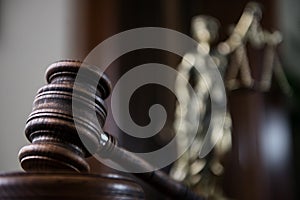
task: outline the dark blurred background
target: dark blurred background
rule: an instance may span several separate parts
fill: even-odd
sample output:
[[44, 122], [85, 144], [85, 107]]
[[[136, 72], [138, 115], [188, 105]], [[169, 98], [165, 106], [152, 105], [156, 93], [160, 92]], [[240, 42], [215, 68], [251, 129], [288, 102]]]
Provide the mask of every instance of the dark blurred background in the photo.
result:
[[[220, 20], [221, 28], [218, 41], [223, 41], [229, 36], [229, 27], [237, 22], [244, 8], [248, 1], [244, 0], [136, 0], [125, 1], [111, 0], [89, 0], [85, 1], [75, 0], [49, 0], [45, 1], [31, 0], [0, 0], [0, 90], [1, 94], [0, 107], [0, 172], [20, 170], [17, 157], [18, 150], [27, 143], [23, 130], [35, 93], [45, 82], [43, 78], [46, 67], [54, 61], [65, 58], [82, 59], [100, 42], [119, 32], [138, 27], [152, 26], [169, 28], [190, 35], [190, 22], [192, 17], [201, 14], [210, 15]], [[300, 182], [299, 134], [300, 126], [300, 66], [300, 16], [299, 12], [300, 1], [294, 0], [259, 0], [263, 7], [262, 26], [269, 31], [280, 30], [283, 35], [283, 42], [280, 46], [279, 53], [287, 78], [295, 92], [293, 97], [285, 97], [275, 82], [270, 91], [265, 93], [245, 90], [228, 93], [229, 106], [233, 121], [233, 147], [226, 160], [223, 188], [229, 198], [248, 200], [285, 199], [299, 199], [297, 187]], [[166, 108], [168, 115], [167, 122], [161, 133], [149, 140], [142, 141], [125, 135], [116, 126], [112, 118], [108, 117], [106, 127], [119, 138], [121, 144], [129, 149], [137, 151], [148, 151], [158, 148], [166, 143], [173, 134], [173, 126], [175, 103], [175, 96], [165, 88], [158, 86], [144, 86], [135, 92], [130, 107], [131, 115], [137, 124], [144, 125], [149, 122], [148, 113], [149, 107], [155, 103], [160, 103]], [[107, 72], [113, 84], [128, 70], [143, 63], [154, 62], [163, 63], [176, 68], [180, 60], [179, 56], [156, 50], [139, 50], [127, 54], [118, 59], [108, 68]], [[249, 57], [253, 71], [254, 77], [259, 77], [259, 69], [262, 64], [262, 50], [251, 49]], [[90, 159], [95, 173], [106, 169], [94, 160]]]

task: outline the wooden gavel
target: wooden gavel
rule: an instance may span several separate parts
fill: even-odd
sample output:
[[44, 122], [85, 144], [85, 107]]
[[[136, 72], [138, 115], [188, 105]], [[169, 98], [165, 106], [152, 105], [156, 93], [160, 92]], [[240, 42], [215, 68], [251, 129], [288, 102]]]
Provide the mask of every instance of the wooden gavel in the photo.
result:
[[[68, 60], [63, 60], [53, 64], [47, 69], [46, 76], [48, 84], [41, 88], [38, 92], [33, 104], [33, 110], [27, 121], [25, 131], [26, 136], [32, 144], [24, 147], [20, 150], [19, 155], [20, 162], [23, 169], [28, 172], [47, 172], [60, 171], [89, 172], [89, 165], [85, 159], [97, 151], [101, 157], [117, 162], [125, 168], [131, 168], [144, 169], [152, 172], [140, 173], [133, 174], [151, 185], [156, 189], [172, 199], [182, 199], [194, 200], [203, 198], [194, 193], [186, 186], [172, 179], [162, 171], [151, 171], [151, 165], [132, 153], [120, 147], [117, 147], [116, 141], [110, 134], [100, 131], [95, 128], [97, 123], [103, 127], [107, 114], [106, 108], [103, 100], [109, 96], [111, 88], [110, 82], [106, 76], [78, 61]], [[88, 77], [85, 87], [73, 87], [79, 69], [85, 70]], [[76, 101], [80, 104], [82, 111], [80, 116], [73, 116], [72, 107], [72, 101]], [[88, 151], [82, 142], [81, 137], [94, 149], [94, 152]], [[85, 88], [93, 88], [96, 92], [96, 96], [94, 93]], [[71, 95], [76, 91], [79, 95], [75, 98]], [[97, 84], [93, 84], [90, 80], [99, 80]], [[75, 126], [74, 120], [80, 121], [79, 125]], [[92, 95], [95, 95], [94, 101], [89, 100]], [[83, 135], [78, 136], [78, 128]], [[96, 120], [91, 113], [95, 113], [96, 109]], [[106, 140], [100, 139], [105, 137]]]

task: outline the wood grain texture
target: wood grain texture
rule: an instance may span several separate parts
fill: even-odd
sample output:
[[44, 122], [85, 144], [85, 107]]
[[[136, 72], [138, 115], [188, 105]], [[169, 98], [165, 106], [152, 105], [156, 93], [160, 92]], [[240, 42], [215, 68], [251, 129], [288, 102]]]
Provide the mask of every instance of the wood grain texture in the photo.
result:
[[90, 174], [68, 173], [55, 173], [12, 173], [0, 175], [0, 199], [15, 200], [42, 200], [46, 199], [83, 200], [87, 199], [96, 200], [133, 200], [144, 199], [144, 196], [142, 188], [132, 180], [115, 174], [102, 174], [98, 175]]

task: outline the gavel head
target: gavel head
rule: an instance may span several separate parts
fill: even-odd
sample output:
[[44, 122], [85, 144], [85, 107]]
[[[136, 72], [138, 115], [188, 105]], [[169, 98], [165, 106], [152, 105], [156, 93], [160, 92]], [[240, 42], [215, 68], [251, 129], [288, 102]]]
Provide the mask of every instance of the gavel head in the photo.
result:
[[[33, 105], [33, 109], [27, 121], [25, 129], [25, 135], [32, 144], [22, 148], [19, 153], [19, 158], [22, 168], [27, 171], [70, 171], [85, 172], [89, 171], [89, 166], [84, 158], [90, 156], [92, 151], [96, 151], [99, 143], [99, 130], [97, 126], [103, 127], [107, 113], [103, 100], [110, 94], [111, 86], [109, 81], [106, 76], [94, 67], [89, 66], [78, 61], [68, 60], [62, 60], [50, 65], [46, 72], [46, 77], [48, 84], [41, 88], [36, 95]], [[75, 86], [75, 82], [79, 69], [84, 81]], [[78, 106], [80, 115], [74, 115], [74, 105]], [[85, 147], [82, 142], [82, 139], [89, 144], [89, 152]], [[96, 118], [94, 117], [96, 112]], [[78, 135], [79, 131], [81, 135]]]

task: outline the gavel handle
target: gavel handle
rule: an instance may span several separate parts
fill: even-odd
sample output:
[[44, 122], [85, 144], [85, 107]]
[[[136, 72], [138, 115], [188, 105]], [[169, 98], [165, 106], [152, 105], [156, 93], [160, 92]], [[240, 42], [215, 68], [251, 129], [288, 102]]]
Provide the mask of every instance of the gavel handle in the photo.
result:
[[114, 143], [110, 143], [109, 151], [100, 151], [100, 157], [102, 152], [104, 152], [103, 157], [107, 158], [116, 163], [122, 166], [123, 168], [133, 170], [131, 169], [136, 169], [136, 171], [150, 171], [145, 173], [132, 173], [137, 177], [141, 179], [159, 191], [172, 199], [189, 200], [204, 200], [205, 198], [200, 196], [193, 192], [185, 185], [176, 181], [163, 172], [159, 170], [155, 171], [152, 171], [153, 167], [149, 163], [142, 159], [138, 157], [134, 154], [118, 146]]

